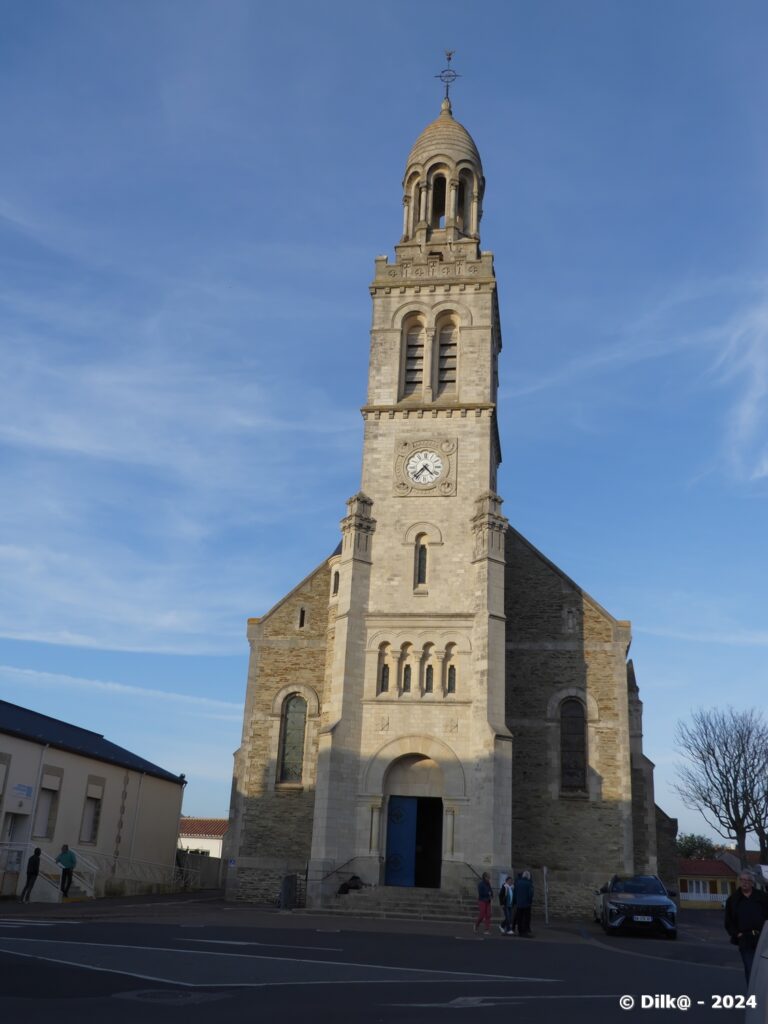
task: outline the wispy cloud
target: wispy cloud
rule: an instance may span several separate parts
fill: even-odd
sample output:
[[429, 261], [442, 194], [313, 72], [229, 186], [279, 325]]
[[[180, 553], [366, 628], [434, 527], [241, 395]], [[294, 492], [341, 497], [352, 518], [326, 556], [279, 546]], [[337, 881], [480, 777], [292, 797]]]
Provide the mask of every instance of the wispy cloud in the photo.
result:
[[755, 481], [768, 477], [768, 299], [768, 281], [761, 278], [725, 278], [682, 282], [628, 322], [616, 321], [613, 327], [604, 323], [601, 332], [610, 340], [562, 361], [556, 369], [511, 387], [514, 397], [523, 397], [628, 370], [633, 366], [686, 353], [696, 354], [697, 364], [681, 386], [728, 393], [722, 416], [722, 450], [712, 453], [738, 480]]
[[159, 701], [193, 709], [188, 714], [216, 720], [242, 721], [242, 704], [182, 693], [94, 679], [8, 666], [0, 664], [0, 684], [13, 689], [5, 693], [16, 692], [16, 688], [64, 689], [95, 692], [107, 696], [147, 702]]
[[703, 643], [742, 647], [768, 647], [768, 630], [737, 630], [729, 631], [707, 630], [691, 630], [677, 629], [673, 627], [661, 627], [633, 626], [633, 632], [643, 634], [662, 637], [699, 644]]

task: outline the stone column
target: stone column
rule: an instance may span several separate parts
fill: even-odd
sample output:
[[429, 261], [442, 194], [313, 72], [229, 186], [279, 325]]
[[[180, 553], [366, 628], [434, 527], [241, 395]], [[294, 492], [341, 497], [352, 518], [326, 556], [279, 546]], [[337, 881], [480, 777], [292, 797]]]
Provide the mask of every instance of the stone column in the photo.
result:
[[436, 332], [434, 329], [426, 329], [425, 334], [425, 339], [423, 369], [423, 397], [426, 402], [432, 402], [435, 388], [433, 379], [434, 373], [433, 368], [435, 364], [434, 354], [435, 350]]
[[426, 226], [427, 206], [427, 182], [423, 182], [419, 184], [419, 226]]
[[455, 227], [457, 216], [457, 200], [459, 183], [458, 179], [451, 179], [449, 183], [448, 210], [447, 209], [446, 227]]
[[476, 237], [479, 232], [479, 192], [473, 190], [471, 204], [470, 229], [470, 234]]

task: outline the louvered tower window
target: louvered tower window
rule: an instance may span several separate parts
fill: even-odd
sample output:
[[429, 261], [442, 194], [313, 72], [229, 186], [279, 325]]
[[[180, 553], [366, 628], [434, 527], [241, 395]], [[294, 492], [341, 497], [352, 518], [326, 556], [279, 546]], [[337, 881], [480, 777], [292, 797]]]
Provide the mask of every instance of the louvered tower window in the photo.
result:
[[278, 782], [298, 783], [302, 782], [307, 703], [299, 694], [293, 694], [287, 698], [283, 706], [278, 778]]
[[451, 393], [456, 391], [457, 373], [457, 330], [452, 324], [446, 324], [439, 331], [438, 376], [438, 394]]
[[403, 393], [404, 397], [422, 392], [423, 380], [424, 356], [424, 330], [420, 324], [413, 324], [407, 328], [406, 337], [405, 372]]

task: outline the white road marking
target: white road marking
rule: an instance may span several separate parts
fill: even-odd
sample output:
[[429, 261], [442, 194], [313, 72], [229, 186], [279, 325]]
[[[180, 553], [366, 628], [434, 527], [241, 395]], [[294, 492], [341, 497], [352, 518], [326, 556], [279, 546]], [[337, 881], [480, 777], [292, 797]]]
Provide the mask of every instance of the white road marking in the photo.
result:
[[551, 1000], [604, 999], [619, 1000], [619, 994], [576, 994], [548, 995], [535, 994], [529, 995], [460, 997], [447, 1002], [435, 1003], [397, 1003], [384, 1005], [406, 1007], [455, 1009], [500, 1006], [507, 1004], [513, 1004], [526, 1000], [536, 1000], [547, 999]]
[[193, 942], [207, 944], [219, 944], [239, 946], [248, 946], [274, 948], [295, 949], [309, 949], [319, 951], [343, 951], [343, 947], [320, 947], [305, 945], [294, 945], [263, 942], [232, 940], [190, 939], [181, 940], [187, 942]]
[[[84, 969], [124, 975], [186, 987], [259, 987], [331, 984], [401, 984], [408, 979], [403, 975], [420, 975], [413, 982], [447, 984], [452, 983], [466, 984], [484, 981], [549, 983], [558, 982], [562, 979], [472, 973], [374, 964], [243, 954], [227, 952], [188, 950], [175, 948], [81, 942], [51, 942], [26, 938], [14, 939], [14, 948], [4, 948], [0, 944], [0, 951], [16, 956], [75, 966]], [[213, 977], [206, 979], [201, 976], [191, 983], [177, 977], [162, 977], [128, 969], [124, 965], [124, 956], [117, 964], [105, 966], [90, 963], [63, 955], [66, 948], [93, 948], [99, 955], [111, 950], [172, 954], [178, 957], [214, 957], [232, 961], [247, 961], [240, 966], [258, 966], [260, 961], [270, 961], [294, 969], [298, 965], [327, 968], [344, 968], [362, 972], [368, 970], [393, 973], [398, 976], [390, 980], [378, 978], [299, 979], [294, 973], [288, 979], [230, 980]], [[53, 946], [59, 955], [55, 956], [41, 951], [25, 953], [18, 948], [19, 942], [42, 946]]]
[[9, 919], [0, 919], [0, 926], [5, 927], [48, 927], [62, 924], [71, 925], [79, 925], [81, 921], [65, 920], [50, 920], [11, 918]]

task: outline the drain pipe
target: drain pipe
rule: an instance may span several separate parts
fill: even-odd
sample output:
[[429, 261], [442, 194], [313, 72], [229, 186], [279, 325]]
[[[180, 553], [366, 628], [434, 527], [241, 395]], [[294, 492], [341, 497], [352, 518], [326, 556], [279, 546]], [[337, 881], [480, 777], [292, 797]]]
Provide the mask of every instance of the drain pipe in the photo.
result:
[[136, 801], [129, 853], [129, 862], [133, 862], [134, 845], [137, 825], [139, 814], [142, 787], [145, 774], [142, 772], [140, 776]]

